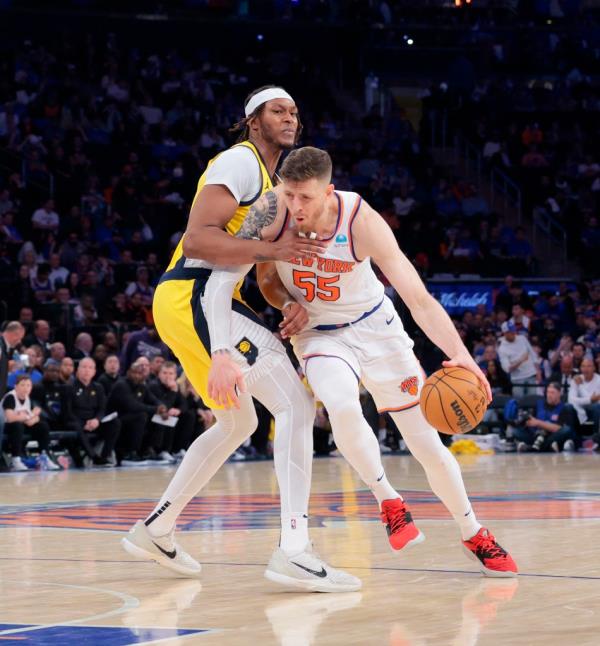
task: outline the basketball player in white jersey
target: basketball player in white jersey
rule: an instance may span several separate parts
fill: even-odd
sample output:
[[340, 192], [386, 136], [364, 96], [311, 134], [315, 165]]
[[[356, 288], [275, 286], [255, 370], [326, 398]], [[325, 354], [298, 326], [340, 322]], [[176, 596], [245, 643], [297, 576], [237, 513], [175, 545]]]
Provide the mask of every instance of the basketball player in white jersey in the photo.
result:
[[326, 152], [308, 146], [290, 153], [279, 171], [284, 182], [263, 199], [278, 202], [277, 220], [262, 230], [256, 208], [247, 221], [249, 235], [276, 240], [291, 226], [297, 227], [301, 235], [327, 243], [327, 251], [310, 258], [299, 258], [257, 266], [260, 287], [269, 302], [286, 313], [294, 302], [304, 306], [308, 315], [308, 325], [296, 314], [292, 322], [284, 319], [283, 336], [291, 336], [293, 347], [316, 398], [323, 402], [328, 412], [336, 445], [377, 498], [392, 548], [397, 550], [423, 540], [402, 497], [390, 485], [383, 469], [378, 442], [363, 415], [359, 401], [359, 381], [371, 392], [379, 411], [389, 413], [400, 430], [409, 449], [424, 468], [433, 491], [441, 499], [460, 527], [464, 548], [486, 576], [515, 577], [518, 570], [512, 558], [478, 522], [468, 499], [458, 463], [423, 416], [419, 404], [419, 394], [425, 376], [412, 350], [413, 345], [382, 285], [373, 272], [371, 258], [380, 268], [410, 309], [413, 317], [430, 339], [451, 358], [443, 366], [463, 366], [478, 375], [491, 401], [490, 385], [468, 352], [446, 312], [428, 292], [411, 263], [405, 258], [385, 221], [355, 193], [336, 191], [331, 183], [331, 160]]
[[[268, 578], [279, 584], [308, 591], [351, 592], [362, 587], [358, 578], [329, 566], [312, 551], [308, 533], [308, 504], [311, 474], [314, 403], [301, 384], [283, 346], [240, 298], [236, 275], [244, 275], [255, 261], [307, 255], [322, 248], [317, 241], [301, 240], [297, 234], [290, 232], [276, 244], [233, 237], [248, 215], [249, 206], [273, 186], [273, 177], [283, 150], [295, 145], [299, 129], [298, 111], [292, 98], [284, 89], [272, 86], [258, 89], [246, 99], [241, 142], [211, 160], [198, 185], [186, 232], [157, 288], [153, 305], [154, 321], [161, 336], [177, 356], [193, 386], [213, 409], [218, 422], [195, 440], [153, 512], [143, 521], [138, 521], [122, 542], [124, 548], [135, 557], [154, 561], [183, 575], [198, 576], [202, 566], [174, 541], [175, 521], [190, 499], [197, 495], [227, 458], [255, 431], [257, 419], [252, 396], [262, 402], [275, 418], [274, 464], [280, 490], [282, 528], [279, 547], [272, 556]], [[234, 265], [213, 276], [217, 265], [250, 263], [241, 270]], [[232, 387], [221, 389], [221, 377]]]

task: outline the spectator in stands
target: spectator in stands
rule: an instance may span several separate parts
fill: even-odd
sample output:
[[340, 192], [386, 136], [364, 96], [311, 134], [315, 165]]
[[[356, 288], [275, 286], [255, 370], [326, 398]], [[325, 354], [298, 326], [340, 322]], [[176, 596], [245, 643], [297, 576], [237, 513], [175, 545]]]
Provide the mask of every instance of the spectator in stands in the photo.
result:
[[[7, 391], [8, 381], [9, 363], [15, 351], [20, 345], [25, 334], [25, 327], [18, 321], [11, 321], [5, 326], [4, 330], [0, 335], [0, 402]], [[4, 436], [4, 431], [5, 419], [3, 407], [0, 404], [0, 471], [5, 471], [9, 467], [4, 462], [2, 455], [2, 448]]]
[[28, 468], [23, 461], [23, 453], [25, 434], [30, 435], [32, 439], [36, 440], [40, 451], [48, 456], [47, 466], [51, 470], [59, 470], [60, 466], [48, 455], [49, 443], [49, 428], [46, 422], [41, 419], [41, 408], [33, 405], [30, 396], [32, 388], [31, 378], [26, 374], [21, 374], [17, 379], [14, 389], [9, 391], [2, 399], [2, 406], [6, 420], [5, 427], [5, 432], [10, 444], [10, 451], [12, 456], [11, 467], [12, 471], [27, 471]]
[[573, 369], [577, 372], [581, 370], [581, 365], [583, 361], [586, 356], [586, 348], [584, 344], [580, 342], [574, 342], [572, 346], [572, 355]]
[[512, 386], [508, 376], [501, 367], [499, 360], [489, 360], [482, 369], [488, 380], [493, 394], [510, 394]]
[[162, 366], [165, 362], [164, 356], [160, 354], [153, 356], [149, 363], [150, 371], [147, 380], [149, 384], [155, 384], [158, 380], [160, 370]]
[[33, 228], [42, 232], [51, 232], [56, 234], [60, 225], [60, 219], [58, 214], [54, 210], [55, 207], [54, 200], [50, 199], [44, 203], [42, 207], [36, 210], [33, 214], [31, 219]]
[[73, 360], [77, 361], [83, 358], [90, 358], [93, 348], [93, 340], [91, 335], [85, 332], [81, 332], [76, 337], [74, 344], [74, 348], [71, 354]]
[[522, 306], [517, 303], [512, 306], [512, 315], [507, 323], [515, 326], [517, 333], [521, 334], [525, 334], [527, 336], [530, 330], [530, 319], [525, 313]]
[[574, 428], [574, 421], [573, 408], [561, 401], [561, 393], [560, 384], [552, 381], [547, 387], [545, 397], [540, 397], [537, 402], [535, 416], [529, 416], [522, 426], [517, 427], [514, 432], [517, 443], [517, 450], [522, 451], [530, 450], [539, 451], [549, 451], [560, 452], [561, 450], [574, 451], [578, 448], [578, 438]]
[[120, 377], [120, 362], [118, 356], [115, 354], [109, 354], [104, 361], [104, 373], [97, 379], [104, 389], [107, 397], [109, 396], [115, 384]]
[[560, 362], [559, 370], [552, 373], [550, 380], [559, 383], [563, 392], [568, 394], [571, 386], [572, 380], [575, 375], [573, 364], [572, 354], [570, 353], [563, 356]]
[[135, 360], [143, 356], [149, 360], [154, 356], [160, 354], [164, 357], [169, 356], [169, 351], [167, 346], [161, 341], [156, 328], [152, 325], [130, 335], [121, 355], [121, 369], [124, 374]]
[[48, 276], [54, 291], [60, 287], [66, 285], [69, 274], [69, 270], [64, 267], [61, 264], [60, 254], [56, 253], [51, 253], [49, 258], [50, 272]]
[[148, 444], [158, 458], [169, 462], [173, 462], [182, 457], [192, 441], [195, 420], [193, 411], [188, 411], [186, 401], [181, 393], [177, 381], [177, 367], [175, 363], [168, 361], [163, 363], [159, 371], [157, 381], [149, 385], [149, 390], [160, 402], [166, 406], [169, 417], [177, 417], [177, 423], [172, 427], [150, 421]]
[[39, 345], [46, 357], [48, 355], [50, 348], [50, 342], [51, 330], [48, 321], [40, 319], [41, 320], [36, 320], [33, 326], [33, 332], [25, 337], [23, 342], [25, 346], [30, 346], [34, 344]]
[[69, 407], [69, 399], [66, 387], [60, 383], [59, 374], [59, 366], [51, 363], [45, 367], [42, 381], [33, 387], [31, 395], [31, 399], [41, 407], [42, 413], [41, 418], [47, 422], [51, 430], [57, 431], [66, 430], [69, 425], [70, 416]]
[[49, 356], [44, 363], [44, 367], [50, 364], [55, 364], [58, 368], [66, 355], [66, 350], [64, 344], [61, 342], [55, 342], [50, 345], [50, 351]]
[[518, 335], [516, 326], [508, 322], [498, 348], [498, 354], [502, 368], [509, 376], [512, 386], [512, 394], [517, 397], [529, 394], [534, 394], [536, 389], [536, 369], [535, 364], [536, 356], [527, 338], [523, 335]]
[[185, 399], [188, 410], [194, 411], [196, 416], [195, 426], [193, 433], [193, 439], [194, 439], [215, 423], [215, 417], [211, 410], [207, 408], [193, 387], [184, 373], [177, 379], [180, 391]]
[[[94, 466], [104, 467], [114, 464], [110, 459], [120, 432], [120, 421], [114, 418], [104, 420], [106, 413], [106, 396], [103, 387], [97, 382], [93, 381], [96, 371], [96, 367], [93, 359], [85, 357], [79, 361], [74, 382], [69, 389], [69, 409], [71, 417], [69, 426], [78, 432], [79, 439], [86, 455]], [[102, 447], [99, 451], [95, 446], [94, 440], [102, 440]]]
[[158, 414], [164, 419], [168, 418], [168, 408], [153, 396], [144, 383], [144, 370], [142, 366], [136, 363], [129, 368], [125, 379], [118, 380], [114, 385], [108, 400], [107, 409], [111, 412], [117, 412], [123, 430], [119, 447], [122, 452], [121, 464], [126, 466], [137, 465], [144, 462], [146, 456], [142, 456], [142, 448], [144, 441], [148, 422], [151, 416]]
[[149, 273], [147, 267], [143, 266], [137, 268], [136, 273], [136, 281], [129, 284], [125, 291], [126, 297], [130, 299], [135, 294], [139, 294], [141, 299], [141, 304], [146, 307], [151, 307], [154, 292], [154, 288], [149, 283]]
[[62, 384], [69, 385], [73, 384], [75, 367], [73, 359], [70, 357], [65, 357], [61, 362], [59, 369], [59, 379]]
[[590, 358], [584, 358], [581, 363], [581, 374], [574, 376], [572, 380], [568, 395], [568, 401], [574, 408], [576, 412], [580, 423], [584, 423], [587, 421], [593, 422], [595, 432], [599, 432], [600, 418], [600, 375], [595, 370], [594, 360]]
[[42, 380], [42, 372], [38, 368], [38, 355], [35, 348], [40, 346], [32, 346], [25, 349], [23, 353], [14, 361], [12, 370], [8, 374], [7, 386], [12, 389], [16, 385], [18, 377], [22, 375], [28, 375], [33, 385]]

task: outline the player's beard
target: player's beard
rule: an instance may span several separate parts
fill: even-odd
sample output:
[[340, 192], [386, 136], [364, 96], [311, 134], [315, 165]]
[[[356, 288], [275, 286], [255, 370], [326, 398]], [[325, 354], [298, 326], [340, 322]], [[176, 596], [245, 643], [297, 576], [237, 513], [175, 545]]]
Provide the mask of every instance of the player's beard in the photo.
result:
[[264, 141], [269, 145], [275, 146], [279, 148], [283, 151], [292, 149], [295, 145], [295, 140], [290, 143], [282, 142], [277, 134], [273, 128], [267, 124], [261, 121], [261, 134]]

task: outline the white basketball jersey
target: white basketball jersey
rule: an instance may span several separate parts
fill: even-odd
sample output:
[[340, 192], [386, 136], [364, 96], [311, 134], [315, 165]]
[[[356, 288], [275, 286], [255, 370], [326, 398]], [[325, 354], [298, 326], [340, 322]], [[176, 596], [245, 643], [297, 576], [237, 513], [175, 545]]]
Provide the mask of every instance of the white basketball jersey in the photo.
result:
[[[328, 247], [325, 254], [310, 258], [295, 259], [289, 262], [277, 261], [276, 266], [279, 275], [286, 288], [295, 300], [305, 306], [309, 315], [309, 327], [313, 328], [318, 325], [341, 325], [354, 322], [362, 316], [380, 305], [384, 297], [384, 287], [374, 273], [369, 258], [358, 260], [354, 254], [352, 235], [352, 224], [363, 200], [355, 192], [335, 191], [335, 195], [338, 201], [338, 217], [335, 232], [328, 240]], [[282, 231], [290, 225], [291, 215], [286, 213]]]

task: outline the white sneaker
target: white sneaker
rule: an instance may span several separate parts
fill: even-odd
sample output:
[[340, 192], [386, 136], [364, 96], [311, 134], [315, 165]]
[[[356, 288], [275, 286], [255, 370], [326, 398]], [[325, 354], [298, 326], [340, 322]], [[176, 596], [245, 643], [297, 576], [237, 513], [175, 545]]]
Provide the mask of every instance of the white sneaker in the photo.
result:
[[11, 470], [14, 471], [18, 471], [20, 472], [29, 470], [27, 466], [22, 461], [21, 457], [17, 456], [18, 457], [12, 457], [11, 462]]
[[380, 450], [381, 454], [387, 454], [392, 452], [392, 449], [386, 445], [382, 443], [380, 443]]
[[164, 450], [160, 452], [158, 457], [164, 461], [171, 463], [175, 463], [176, 461], [175, 457], [170, 453]]
[[136, 522], [126, 537], [121, 539], [121, 544], [126, 551], [133, 556], [140, 559], [153, 561], [180, 574], [193, 577], [198, 576], [201, 570], [201, 565], [179, 546], [174, 541], [174, 530], [165, 536], [155, 537], [150, 534], [144, 522], [140, 520]]
[[574, 452], [577, 450], [576, 449], [574, 441], [575, 440], [570, 439], [566, 440], [563, 447], [563, 451], [568, 452]]
[[277, 548], [271, 558], [264, 574], [265, 578], [275, 583], [291, 588], [315, 592], [353, 592], [359, 590], [362, 586], [361, 580], [341, 570], [334, 569], [308, 548], [297, 555], [289, 556], [281, 549]]
[[182, 449], [176, 453], [173, 454], [173, 456], [177, 461], [181, 461], [185, 457], [186, 451], [185, 449]]
[[551, 447], [554, 452], [558, 453], [560, 452], [560, 448], [558, 442], [555, 441], [551, 443]]
[[246, 455], [241, 451], [237, 450], [230, 456], [229, 460], [232, 461], [243, 461], [246, 459]]
[[52, 458], [46, 454], [46, 470], [51, 471], [61, 470], [61, 466]]

